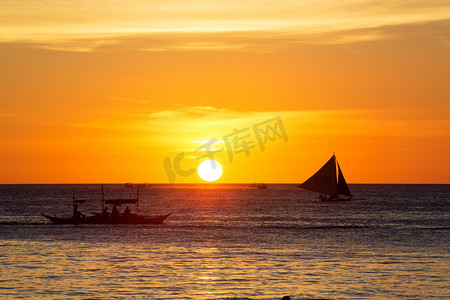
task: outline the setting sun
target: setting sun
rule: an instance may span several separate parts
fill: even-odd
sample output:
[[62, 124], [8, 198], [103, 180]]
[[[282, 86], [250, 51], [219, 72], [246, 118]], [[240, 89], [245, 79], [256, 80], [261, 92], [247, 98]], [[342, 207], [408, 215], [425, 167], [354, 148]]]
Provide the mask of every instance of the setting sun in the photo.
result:
[[222, 166], [217, 161], [213, 160], [206, 160], [201, 163], [198, 168], [198, 173], [200, 177], [201, 178], [206, 181], [215, 181], [220, 178], [223, 172]]

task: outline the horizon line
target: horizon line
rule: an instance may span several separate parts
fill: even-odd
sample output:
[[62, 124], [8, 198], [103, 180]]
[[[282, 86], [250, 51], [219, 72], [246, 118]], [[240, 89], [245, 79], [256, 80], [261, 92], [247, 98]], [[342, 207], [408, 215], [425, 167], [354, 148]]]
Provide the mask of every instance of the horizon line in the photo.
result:
[[[156, 185], [200, 185], [198, 184], [207, 185], [212, 185], [216, 184], [217, 185], [221, 184], [222, 185], [234, 185], [251, 184], [255, 182], [226, 183], [214, 182], [201, 182], [197, 183], [193, 182], [187, 183], [161, 183], [141, 182], [132, 183], [134, 182], [128, 182], [135, 185], [143, 184]], [[123, 185], [127, 182], [122, 182], [116, 183], [118, 182], [94, 183], [72, 183], [67, 183], [0, 183], [0, 185], [104, 185]], [[450, 183], [346, 183], [352, 185], [449, 185]], [[262, 183], [269, 185], [297, 185], [302, 184], [297, 182], [295, 183], [283, 182], [285, 183], [277, 183], [257, 182]]]

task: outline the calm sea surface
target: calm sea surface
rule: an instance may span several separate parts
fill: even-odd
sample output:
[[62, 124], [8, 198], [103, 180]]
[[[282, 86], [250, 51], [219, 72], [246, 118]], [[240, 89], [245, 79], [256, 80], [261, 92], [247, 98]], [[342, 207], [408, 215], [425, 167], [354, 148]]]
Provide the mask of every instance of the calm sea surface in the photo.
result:
[[[291, 185], [270, 185], [267, 190], [245, 189], [245, 185], [200, 186], [184, 185], [157, 185], [140, 191], [140, 212], [149, 216], [173, 212], [164, 225], [49, 225], [40, 213], [61, 216], [71, 216], [73, 192], [79, 199], [93, 199], [79, 205], [79, 210], [87, 214], [101, 210], [101, 185], [0, 185], [0, 299], [279, 299], [288, 294], [293, 299], [450, 299], [450, 185], [350, 185], [350, 189], [358, 197], [367, 199], [338, 203], [321, 203], [309, 201], [315, 195]], [[121, 185], [105, 185], [105, 198], [134, 197], [136, 192]]]

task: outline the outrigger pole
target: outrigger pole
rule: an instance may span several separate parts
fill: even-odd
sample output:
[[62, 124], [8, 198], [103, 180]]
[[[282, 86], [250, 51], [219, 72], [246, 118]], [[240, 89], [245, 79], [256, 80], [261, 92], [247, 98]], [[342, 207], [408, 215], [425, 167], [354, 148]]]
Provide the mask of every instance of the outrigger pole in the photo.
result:
[[73, 193], [73, 208], [75, 208], [75, 206], [79, 203], [85, 203], [85, 199], [80, 199], [82, 200], [78, 199], [77, 201], [74, 190]]
[[103, 183], [102, 186], [102, 207], [104, 211], [105, 206], [109, 204], [115, 205], [130, 204], [134, 204], [136, 205], [137, 215], [138, 213], [139, 191], [139, 185], [137, 188], [137, 194], [136, 198], [109, 198], [105, 199], [104, 196], [104, 192]]
[[[138, 215], [139, 213], [139, 195], [140, 190], [138, 185], [137, 190], [137, 194], [135, 199], [126, 198], [110, 199], [105, 199], [104, 190], [104, 184], [101, 184], [101, 193], [102, 211], [104, 211], [106, 205], [109, 204], [114, 204], [118, 205], [125, 204], [136, 204], [136, 209]], [[74, 208], [76, 204], [85, 202], [85, 200], [77, 200], [75, 197], [75, 192], [73, 192], [73, 206]]]

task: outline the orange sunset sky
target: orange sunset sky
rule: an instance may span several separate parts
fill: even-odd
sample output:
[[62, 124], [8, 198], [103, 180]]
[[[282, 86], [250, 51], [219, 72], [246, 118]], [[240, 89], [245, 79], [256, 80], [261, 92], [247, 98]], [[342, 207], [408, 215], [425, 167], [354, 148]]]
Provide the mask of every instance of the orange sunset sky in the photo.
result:
[[[169, 182], [163, 163], [167, 157], [172, 163], [177, 154], [185, 152], [181, 165], [182, 169], [196, 168], [205, 152], [194, 150], [212, 139], [218, 140], [211, 148], [218, 151], [213, 157], [223, 165], [222, 183], [256, 182], [277, 183], [301, 183], [310, 176], [335, 153], [348, 183], [450, 183], [450, 1], [308, 1], [215, 1], [136, 1], [60, 1], [2, 0], [0, 8], [0, 183], [78, 183]], [[278, 136], [266, 142], [264, 152], [258, 145], [252, 126], [277, 117], [282, 120], [288, 141]], [[245, 140], [255, 146], [247, 153], [236, 148], [227, 151], [225, 137], [236, 130], [248, 135]], [[176, 178], [177, 183], [195, 183], [203, 181], [195, 174]]]

